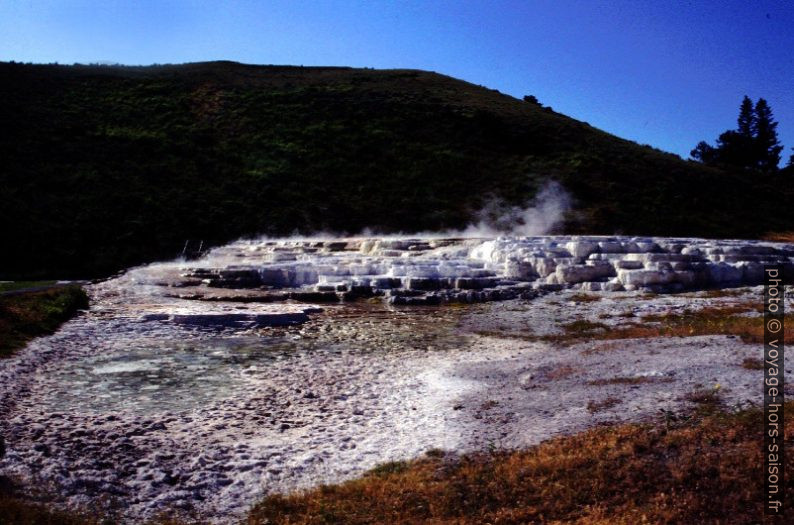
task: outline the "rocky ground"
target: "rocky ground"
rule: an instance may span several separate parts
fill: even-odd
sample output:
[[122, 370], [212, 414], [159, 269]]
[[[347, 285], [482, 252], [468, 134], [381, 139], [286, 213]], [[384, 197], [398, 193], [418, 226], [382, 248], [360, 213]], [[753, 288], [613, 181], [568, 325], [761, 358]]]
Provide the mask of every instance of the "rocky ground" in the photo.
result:
[[[134, 522], [169, 508], [221, 522], [240, 515], [262, 494], [351, 478], [384, 461], [413, 458], [435, 448], [458, 451], [531, 445], [552, 436], [607, 422], [657, 417], [691, 408], [697, 392], [717, 393], [726, 407], [761, 402], [761, 371], [744, 365], [762, 355], [762, 347], [727, 335], [604, 340], [600, 338], [559, 338], [582, 320], [603, 331], [644, 322], [642, 318], [761, 302], [760, 287], [745, 286], [721, 294], [707, 291], [659, 295], [642, 290], [582, 292], [581, 288], [522, 286], [533, 293], [496, 302], [434, 306], [400, 306], [384, 301], [372, 287], [372, 298], [317, 306], [290, 299], [273, 303], [262, 297], [291, 291], [261, 284], [243, 289], [189, 282], [194, 297], [181, 297], [183, 281], [195, 280], [197, 263], [169, 263], [139, 269], [89, 288], [94, 307], [52, 336], [35, 341], [13, 358], [0, 362], [0, 430], [8, 446], [0, 470], [57, 495], [62, 504], [103, 504]], [[485, 249], [481, 243], [466, 243], [467, 250]]]

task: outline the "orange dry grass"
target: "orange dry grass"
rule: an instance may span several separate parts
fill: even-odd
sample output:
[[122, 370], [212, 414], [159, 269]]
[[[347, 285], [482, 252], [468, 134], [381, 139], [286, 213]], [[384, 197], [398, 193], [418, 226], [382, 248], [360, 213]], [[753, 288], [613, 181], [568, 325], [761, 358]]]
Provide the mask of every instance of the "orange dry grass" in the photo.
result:
[[[763, 521], [761, 465], [762, 415], [758, 410], [732, 414], [716, 413], [668, 430], [661, 426], [631, 424], [595, 429], [569, 437], [557, 438], [524, 451], [447, 457], [429, 457], [396, 467], [371, 472], [360, 479], [290, 495], [269, 496], [253, 508], [248, 519], [249, 525], [265, 524], [398, 523], [492, 524], [549, 523], [604, 524], [754, 523]], [[785, 432], [789, 438], [794, 430], [791, 419]], [[787, 488], [787, 498], [794, 497], [794, 487]], [[794, 468], [789, 454], [786, 468]]]
[[794, 231], [790, 231], [786, 232], [772, 232], [765, 234], [762, 238], [762, 240], [773, 242], [794, 243]]
[[[597, 323], [582, 321], [577, 324], [571, 323], [563, 326], [565, 333], [543, 337], [543, 339], [553, 342], [568, 344], [589, 340], [613, 340], [639, 338], [672, 337], [682, 337], [708, 335], [734, 335], [749, 343], [763, 343], [763, 317], [759, 316], [749, 317], [737, 315], [758, 308], [754, 306], [737, 304], [720, 307], [710, 307], [695, 311], [688, 311], [678, 314], [647, 316], [643, 318], [643, 323], [631, 323], [605, 330]], [[785, 318], [784, 343], [794, 343], [794, 314], [787, 314]]]

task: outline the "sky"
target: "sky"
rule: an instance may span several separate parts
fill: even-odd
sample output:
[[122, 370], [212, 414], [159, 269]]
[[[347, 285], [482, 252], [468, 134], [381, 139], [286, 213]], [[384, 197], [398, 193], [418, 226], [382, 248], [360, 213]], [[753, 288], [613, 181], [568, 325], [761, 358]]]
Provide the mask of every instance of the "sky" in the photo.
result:
[[688, 157], [691, 149], [701, 140], [714, 141], [723, 130], [735, 128], [741, 97], [766, 98], [773, 110], [784, 149], [782, 167], [794, 148], [794, 2], [754, 0], [686, 1], [466, 1], [423, 1], [167, 0], [0, 0], [0, 61], [70, 64], [104, 62], [140, 65], [225, 59], [254, 64], [327, 65], [431, 70], [499, 90], [513, 96], [535, 95], [545, 106], [622, 137]]

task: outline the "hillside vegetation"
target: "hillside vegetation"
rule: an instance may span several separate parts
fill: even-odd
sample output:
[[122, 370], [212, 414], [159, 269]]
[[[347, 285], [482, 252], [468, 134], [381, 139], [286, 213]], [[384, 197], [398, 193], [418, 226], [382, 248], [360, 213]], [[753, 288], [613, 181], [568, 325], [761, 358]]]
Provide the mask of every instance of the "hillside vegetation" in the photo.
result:
[[449, 77], [425, 71], [251, 66], [226, 61], [172, 66], [133, 67], [0, 64], [0, 236], [0, 278], [81, 277], [101, 276], [136, 263], [179, 255], [187, 239], [210, 245], [249, 235], [318, 231], [356, 232], [365, 227], [405, 232], [465, 226], [486, 202], [495, 198], [514, 204], [525, 204], [547, 178], [557, 179], [574, 197], [575, 209], [562, 227], [568, 232], [756, 237], [768, 232], [794, 229], [794, 219], [785, 204], [792, 191], [790, 177], [727, 173], [621, 139], [543, 107]]

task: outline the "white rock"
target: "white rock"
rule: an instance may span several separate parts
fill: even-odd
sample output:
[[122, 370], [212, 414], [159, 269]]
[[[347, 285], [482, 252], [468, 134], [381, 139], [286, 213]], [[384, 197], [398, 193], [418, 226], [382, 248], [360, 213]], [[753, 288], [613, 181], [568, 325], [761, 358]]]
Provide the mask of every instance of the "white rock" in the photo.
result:
[[582, 240], [568, 242], [566, 245], [568, 251], [574, 258], [582, 259], [595, 252], [599, 249], [598, 243]]
[[564, 283], [577, 283], [587, 281], [595, 281], [607, 277], [613, 276], [615, 272], [611, 264], [605, 263], [593, 262], [599, 264], [577, 265], [562, 265], [557, 267], [555, 271], [559, 282]]
[[622, 260], [617, 262], [617, 266], [619, 269], [632, 270], [636, 270], [644, 268], [644, 264], [642, 261], [634, 260]]
[[504, 269], [504, 273], [505, 277], [512, 279], [527, 280], [536, 278], [538, 275], [530, 262], [526, 261], [509, 260], [505, 262]]
[[741, 262], [736, 266], [742, 269], [742, 281], [746, 284], [756, 284], [764, 282], [764, 265], [757, 262]]
[[548, 284], [556, 285], [558, 284], [562, 284], [559, 279], [558, 275], [555, 273], [550, 273], [545, 279], [545, 283]]
[[700, 256], [702, 253], [700, 249], [696, 247], [692, 247], [686, 246], [688, 247], [684, 247], [681, 251], [681, 254], [685, 255], [696, 256]]
[[642, 286], [668, 284], [675, 281], [675, 273], [671, 271], [641, 270], [624, 270], [622, 269], [618, 271], [618, 280], [624, 285]]
[[723, 262], [717, 264], [709, 265], [708, 270], [711, 281], [716, 284], [737, 283], [741, 281], [743, 274], [743, 269]]
[[637, 242], [637, 246], [640, 252], [648, 253], [653, 252], [660, 250], [660, 248], [658, 244], [652, 241], [640, 241], [642, 242]]
[[541, 277], [545, 277], [554, 272], [557, 265], [556, 261], [552, 258], [543, 257], [537, 258], [534, 257], [529, 260], [533, 266], [536, 273]]
[[599, 250], [603, 253], [617, 254], [618, 253], [625, 253], [625, 248], [620, 242], [616, 241], [602, 241], [598, 243]]

